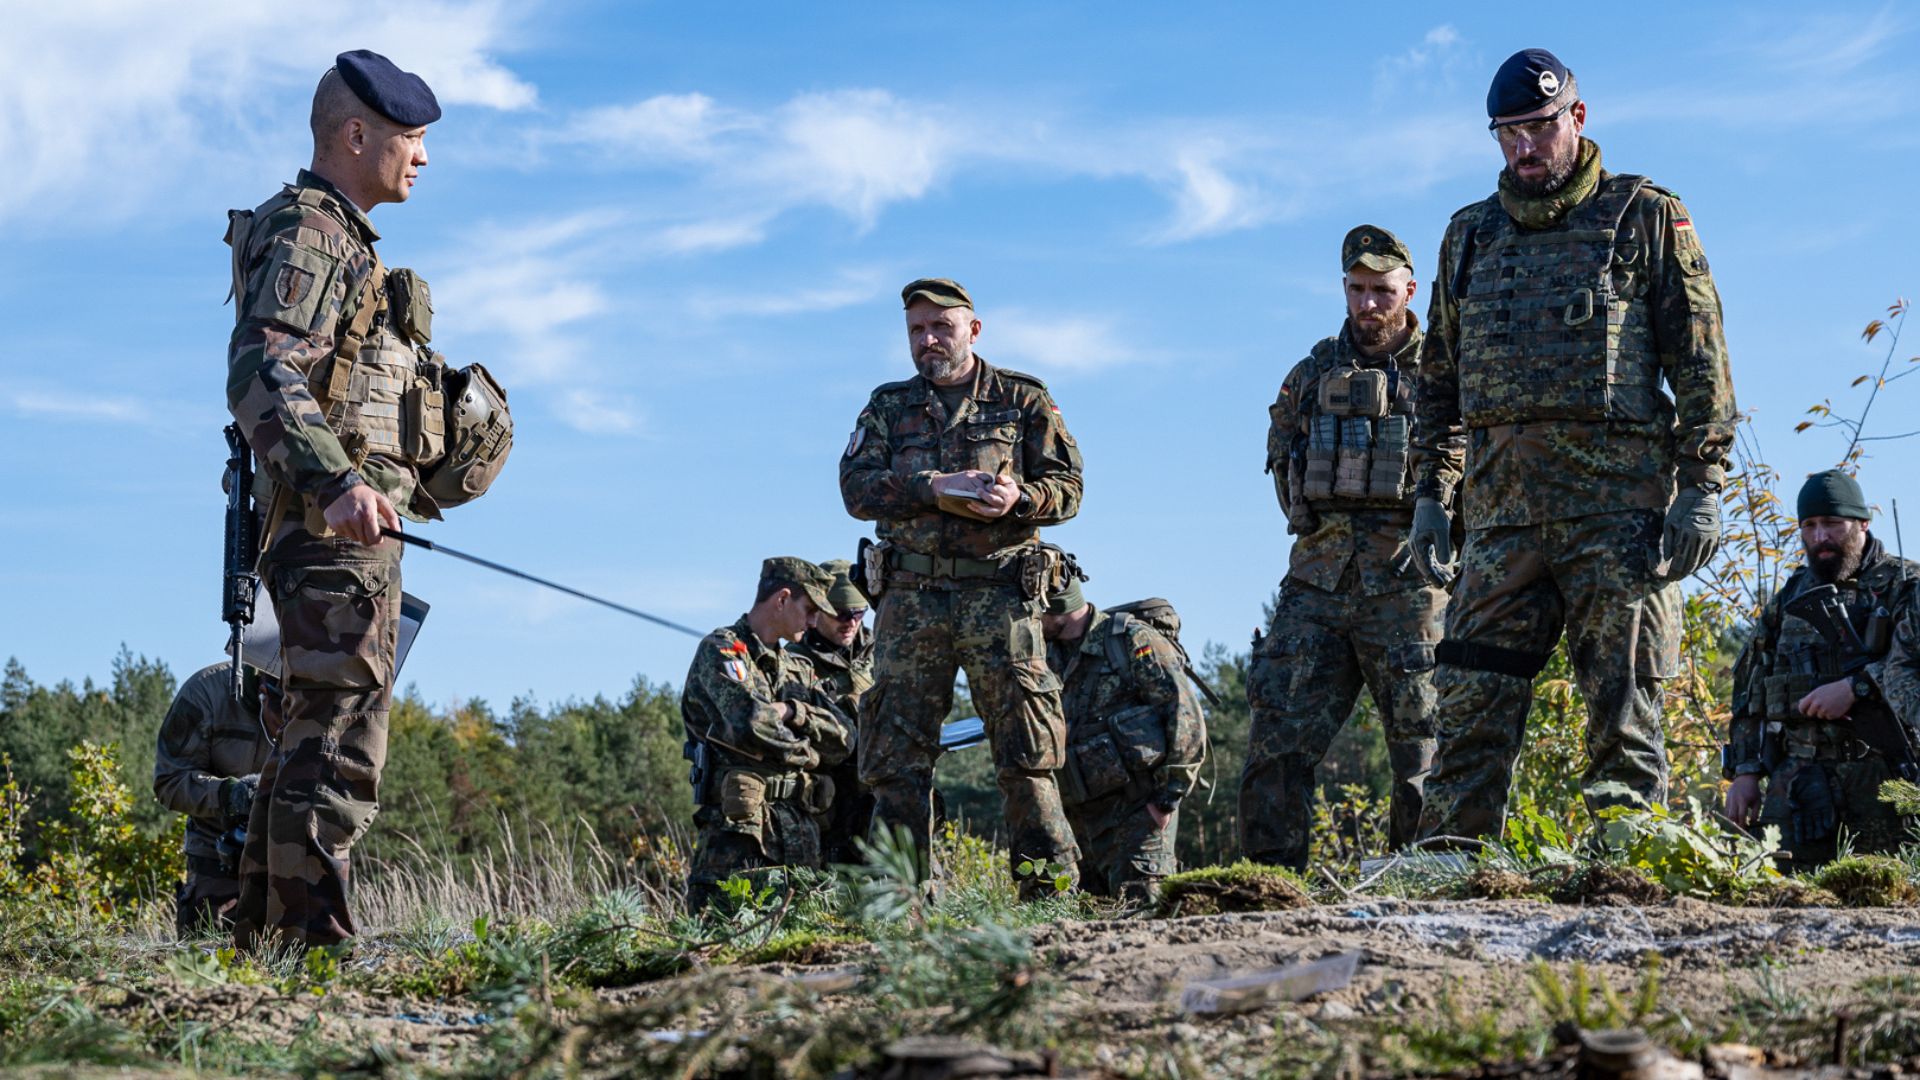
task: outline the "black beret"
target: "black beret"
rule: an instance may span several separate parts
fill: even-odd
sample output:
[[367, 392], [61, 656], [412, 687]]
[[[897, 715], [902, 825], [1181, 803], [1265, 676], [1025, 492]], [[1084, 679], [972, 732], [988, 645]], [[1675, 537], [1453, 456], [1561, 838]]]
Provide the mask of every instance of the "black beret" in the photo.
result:
[[1510, 56], [1497, 71], [1488, 90], [1487, 109], [1489, 117], [1513, 116], [1531, 112], [1557, 100], [1570, 83], [1571, 72], [1553, 53], [1544, 49], [1524, 49]]
[[337, 55], [335, 67], [348, 87], [361, 101], [398, 125], [409, 128], [427, 125], [441, 119], [442, 111], [431, 89], [418, 75], [401, 70], [384, 56], [369, 50], [354, 50]]
[[1836, 469], [1810, 475], [1800, 490], [1797, 501], [1797, 516], [1802, 521], [1814, 517], [1828, 517], [1845, 518], [1865, 521], [1870, 519], [1870, 512], [1861, 488], [1855, 479], [1843, 471]]

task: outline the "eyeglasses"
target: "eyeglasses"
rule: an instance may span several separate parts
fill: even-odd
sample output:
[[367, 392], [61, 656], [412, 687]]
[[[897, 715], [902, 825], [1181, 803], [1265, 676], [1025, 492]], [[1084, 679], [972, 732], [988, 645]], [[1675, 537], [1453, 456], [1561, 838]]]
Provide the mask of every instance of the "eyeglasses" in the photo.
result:
[[1490, 132], [1497, 141], [1510, 145], [1518, 142], [1524, 136], [1528, 141], [1537, 143], [1547, 137], [1559, 123], [1560, 119], [1577, 103], [1577, 99], [1570, 100], [1546, 117], [1521, 121], [1490, 121], [1488, 126]]

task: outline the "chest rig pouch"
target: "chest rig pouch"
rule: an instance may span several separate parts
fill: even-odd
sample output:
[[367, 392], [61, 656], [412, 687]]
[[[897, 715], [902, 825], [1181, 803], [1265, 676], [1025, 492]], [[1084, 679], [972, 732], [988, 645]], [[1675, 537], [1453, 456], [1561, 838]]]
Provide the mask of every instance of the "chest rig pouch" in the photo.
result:
[[[327, 390], [332, 402], [328, 420], [350, 453], [359, 458], [378, 455], [424, 470], [438, 463], [446, 454], [446, 373], [443, 358], [425, 347], [431, 333], [431, 298], [425, 282], [410, 269], [387, 272], [364, 345], [345, 364], [335, 363]], [[344, 375], [344, 386], [334, 383]]]
[[1556, 228], [1521, 230], [1495, 200], [1484, 204], [1468, 230], [1454, 284], [1459, 310], [1459, 387], [1462, 419], [1468, 429], [1546, 420], [1654, 422], [1671, 409], [1661, 392], [1646, 289], [1648, 245], [1623, 223], [1631, 202], [1646, 182], [1643, 176], [1613, 175]]
[[1290, 462], [1292, 486], [1308, 504], [1331, 502], [1398, 505], [1405, 495], [1411, 418], [1410, 386], [1396, 368], [1364, 368], [1319, 346], [1314, 357], [1321, 362], [1316, 392], [1311, 397], [1304, 446], [1298, 441]]

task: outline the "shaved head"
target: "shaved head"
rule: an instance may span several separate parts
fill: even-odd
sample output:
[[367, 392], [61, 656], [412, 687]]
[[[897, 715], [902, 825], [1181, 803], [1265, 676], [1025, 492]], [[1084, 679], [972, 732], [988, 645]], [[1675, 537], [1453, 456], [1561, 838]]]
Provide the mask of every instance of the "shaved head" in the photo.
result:
[[330, 144], [339, 136], [341, 129], [348, 121], [358, 119], [375, 132], [396, 127], [364, 102], [349, 88], [337, 69], [329, 68], [320, 80], [313, 97], [310, 122], [316, 158], [329, 156], [334, 149]]

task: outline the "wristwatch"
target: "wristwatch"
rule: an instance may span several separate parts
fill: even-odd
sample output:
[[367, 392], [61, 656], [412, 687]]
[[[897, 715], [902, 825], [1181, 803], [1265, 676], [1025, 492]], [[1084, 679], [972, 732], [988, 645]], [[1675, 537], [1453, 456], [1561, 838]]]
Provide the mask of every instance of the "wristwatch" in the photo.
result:
[[1852, 676], [1850, 680], [1850, 690], [1857, 701], [1870, 701], [1876, 696], [1876, 689], [1872, 680], [1865, 673], [1859, 673]]

